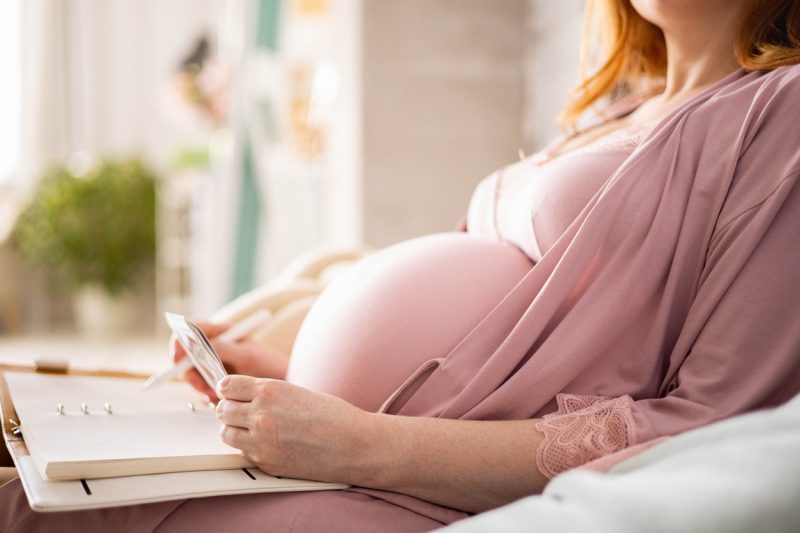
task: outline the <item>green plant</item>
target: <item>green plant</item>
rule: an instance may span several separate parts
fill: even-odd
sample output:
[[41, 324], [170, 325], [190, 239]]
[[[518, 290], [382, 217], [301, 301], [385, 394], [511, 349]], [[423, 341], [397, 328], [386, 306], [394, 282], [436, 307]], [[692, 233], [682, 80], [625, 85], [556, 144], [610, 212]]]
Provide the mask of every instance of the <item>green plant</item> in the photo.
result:
[[77, 177], [63, 167], [55, 167], [47, 171], [38, 185], [31, 202], [22, 213], [15, 229], [14, 240], [23, 255], [32, 263], [43, 267], [57, 278], [66, 281], [72, 289], [90, 284], [99, 285], [113, 295], [134, 287], [144, 272], [152, 271], [156, 239], [155, 211], [156, 207], [156, 182], [154, 174], [137, 158], [120, 160], [104, 160], [83, 176]]

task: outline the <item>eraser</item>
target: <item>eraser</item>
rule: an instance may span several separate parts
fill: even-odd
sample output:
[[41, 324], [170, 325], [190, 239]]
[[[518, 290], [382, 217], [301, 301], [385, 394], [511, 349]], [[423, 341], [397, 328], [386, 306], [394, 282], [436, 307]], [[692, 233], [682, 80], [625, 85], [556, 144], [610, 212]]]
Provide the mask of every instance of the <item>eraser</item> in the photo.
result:
[[36, 357], [34, 361], [34, 368], [36, 372], [57, 373], [65, 373], [68, 371], [69, 363], [68, 359], [57, 357]]

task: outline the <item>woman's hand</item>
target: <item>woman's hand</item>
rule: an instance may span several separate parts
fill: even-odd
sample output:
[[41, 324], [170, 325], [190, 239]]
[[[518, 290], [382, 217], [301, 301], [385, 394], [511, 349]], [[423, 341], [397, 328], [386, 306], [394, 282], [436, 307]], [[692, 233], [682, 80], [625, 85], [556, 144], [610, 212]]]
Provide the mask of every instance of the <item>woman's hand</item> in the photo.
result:
[[[283, 354], [266, 346], [247, 341], [225, 342], [216, 338], [229, 328], [229, 324], [216, 324], [200, 322], [196, 324], [208, 338], [212, 346], [224, 365], [228, 373], [284, 380], [288, 366], [288, 358]], [[195, 389], [208, 396], [210, 400], [217, 401], [216, 393], [206, 383], [196, 369], [192, 369], [184, 375], [184, 379]], [[173, 359], [176, 364], [187, 356], [180, 343], [173, 339], [172, 344]]]
[[216, 407], [217, 418], [224, 424], [221, 429], [222, 441], [239, 450], [263, 471], [272, 475], [322, 481], [353, 483], [358, 479], [358, 469], [365, 468], [362, 452], [372, 443], [371, 430], [375, 422], [375, 415], [362, 410], [338, 398], [314, 392], [284, 381], [233, 375], [220, 380], [216, 393], [221, 399]]
[[221, 429], [222, 440], [242, 453], [268, 474], [295, 478], [344, 483], [407, 494], [442, 505], [471, 512], [484, 511], [540, 491], [548, 481], [537, 469], [535, 456], [544, 435], [535, 428], [536, 420], [490, 421], [471, 421], [378, 414], [364, 411], [338, 398], [314, 392], [284, 381], [233, 375], [225, 377], [218, 385], [217, 393], [221, 399], [217, 406], [217, 416], [224, 424]]

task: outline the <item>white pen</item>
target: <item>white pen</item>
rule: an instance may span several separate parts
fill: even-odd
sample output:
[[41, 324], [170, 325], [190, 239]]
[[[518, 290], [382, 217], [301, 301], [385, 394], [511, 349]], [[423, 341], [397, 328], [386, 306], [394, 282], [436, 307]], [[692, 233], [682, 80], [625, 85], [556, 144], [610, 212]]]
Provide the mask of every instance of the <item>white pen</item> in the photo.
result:
[[[249, 335], [268, 321], [272, 316], [270, 312], [264, 308], [255, 312], [243, 320], [233, 325], [233, 326], [216, 337], [216, 340], [224, 342], [235, 342]], [[193, 367], [191, 358], [186, 357], [178, 363], [166, 371], [151, 376], [143, 385], [142, 390], [145, 391], [150, 389], [157, 385], [182, 375]], [[175, 342], [171, 337], [170, 342]]]

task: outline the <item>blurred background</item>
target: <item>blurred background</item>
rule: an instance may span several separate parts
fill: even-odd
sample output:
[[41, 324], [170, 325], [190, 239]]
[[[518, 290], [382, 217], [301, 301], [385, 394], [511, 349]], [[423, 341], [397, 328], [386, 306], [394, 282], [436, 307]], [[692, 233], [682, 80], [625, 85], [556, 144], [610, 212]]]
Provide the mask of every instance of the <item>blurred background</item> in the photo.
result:
[[64, 356], [78, 366], [113, 367], [149, 372], [167, 365], [166, 332], [160, 317], [166, 309], [200, 319], [234, 298], [269, 281], [296, 255], [319, 246], [363, 243], [377, 248], [424, 234], [452, 230], [465, 212], [473, 187], [491, 171], [541, 147], [558, 132], [554, 119], [576, 79], [584, 0], [5, 0], [0, 3], [0, 352], [0, 363], [29, 362], [35, 357]]

